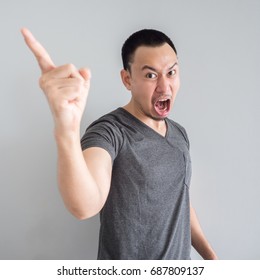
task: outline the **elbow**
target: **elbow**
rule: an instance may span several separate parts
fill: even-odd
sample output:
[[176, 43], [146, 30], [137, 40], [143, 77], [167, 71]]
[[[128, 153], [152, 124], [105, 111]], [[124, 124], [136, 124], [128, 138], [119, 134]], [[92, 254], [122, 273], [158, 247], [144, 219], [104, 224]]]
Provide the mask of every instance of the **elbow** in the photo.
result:
[[89, 214], [81, 213], [72, 213], [72, 214], [77, 220], [81, 221], [89, 219], [97, 214], [98, 213], [90, 215]]
[[81, 221], [89, 219], [93, 217], [99, 213], [100, 212], [99, 210], [93, 211], [87, 211], [81, 210], [81, 211], [77, 209], [69, 209], [70, 212], [76, 219]]
[[68, 211], [78, 220], [84, 220], [89, 219], [98, 214], [100, 214], [99, 213], [103, 207], [103, 203], [85, 203], [87, 202], [82, 203], [76, 202], [78, 203], [66, 203], [65, 201], [65, 205]]
[[89, 217], [89, 216], [83, 213], [77, 213], [70, 211], [74, 218], [75, 218], [80, 221], [86, 220], [91, 217]]

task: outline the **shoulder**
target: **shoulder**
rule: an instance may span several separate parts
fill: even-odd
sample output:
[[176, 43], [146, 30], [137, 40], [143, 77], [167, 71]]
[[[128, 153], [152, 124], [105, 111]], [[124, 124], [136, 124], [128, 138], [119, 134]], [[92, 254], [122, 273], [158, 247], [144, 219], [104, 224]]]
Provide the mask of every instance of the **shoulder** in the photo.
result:
[[123, 142], [123, 138], [121, 130], [120, 123], [119, 118], [120, 120], [118, 109], [111, 112], [101, 117], [89, 125], [81, 139], [81, 145], [83, 150], [92, 147], [99, 147], [104, 149], [109, 152], [113, 160], [115, 158], [118, 152], [121, 148]]
[[120, 108], [119, 108], [115, 110], [102, 116], [90, 124], [87, 129], [88, 130], [93, 127], [102, 126], [109, 126], [113, 127], [120, 126], [121, 115]]

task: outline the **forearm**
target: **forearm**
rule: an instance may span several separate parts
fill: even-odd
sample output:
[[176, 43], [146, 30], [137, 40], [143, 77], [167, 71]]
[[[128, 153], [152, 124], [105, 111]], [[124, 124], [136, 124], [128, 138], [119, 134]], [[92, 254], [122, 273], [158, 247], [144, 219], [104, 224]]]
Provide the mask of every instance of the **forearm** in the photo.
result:
[[196, 250], [202, 257], [203, 259], [208, 260], [213, 260], [218, 259], [217, 256], [207, 240], [202, 230], [197, 217], [195, 211], [191, 205], [190, 210], [191, 230], [192, 245]]
[[79, 133], [72, 133], [68, 135], [55, 134], [56, 138], [58, 157], [58, 183], [61, 195], [68, 210], [75, 216], [80, 219], [88, 218], [98, 213], [101, 207], [101, 196], [97, 185], [84, 159], [80, 143], [80, 138]]

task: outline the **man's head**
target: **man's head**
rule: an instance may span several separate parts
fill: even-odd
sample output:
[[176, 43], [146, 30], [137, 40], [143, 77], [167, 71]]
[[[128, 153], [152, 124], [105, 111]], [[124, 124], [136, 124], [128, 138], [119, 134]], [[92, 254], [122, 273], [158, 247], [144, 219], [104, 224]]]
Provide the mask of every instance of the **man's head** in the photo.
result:
[[169, 44], [174, 51], [177, 56], [177, 51], [173, 43], [169, 37], [163, 33], [163, 32], [152, 29], [144, 29], [134, 33], [127, 39], [123, 45], [121, 54], [122, 56], [123, 66], [125, 70], [129, 70], [131, 73], [131, 64], [133, 61], [135, 52], [138, 48], [139, 47], [143, 46], [152, 47], [156, 47], [164, 45], [165, 43]]
[[128, 38], [122, 48], [122, 55], [124, 68], [121, 72], [121, 78], [126, 88], [131, 91], [132, 97], [128, 107], [131, 106], [131, 111], [140, 118], [146, 118], [156, 120], [162, 120], [167, 117], [174, 103], [174, 101], [180, 85], [177, 52], [171, 40], [164, 33], [154, 30], [142, 30], [135, 33]]

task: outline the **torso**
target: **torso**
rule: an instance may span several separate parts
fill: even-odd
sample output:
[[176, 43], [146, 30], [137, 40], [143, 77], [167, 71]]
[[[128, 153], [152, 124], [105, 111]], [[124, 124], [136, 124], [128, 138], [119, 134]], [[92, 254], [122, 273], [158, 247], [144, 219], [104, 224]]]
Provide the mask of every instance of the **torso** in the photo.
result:
[[[185, 130], [177, 124], [167, 119], [165, 121], [168, 127], [162, 135], [149, 127], [120, 107], [115, 111], [94, 123], [93, 128], [100, 127], [100, 136], [103, 132], [106, 141], [111, 142], [111, 150], [108, 151], [113, 159], [113, 172], [110, 193], [100, 216], [101, 223], [98, 259], [190, 259], [189, 191], [191, 168], [188, 146]], [[103, 148], [110, 149], [105, 142]]]

